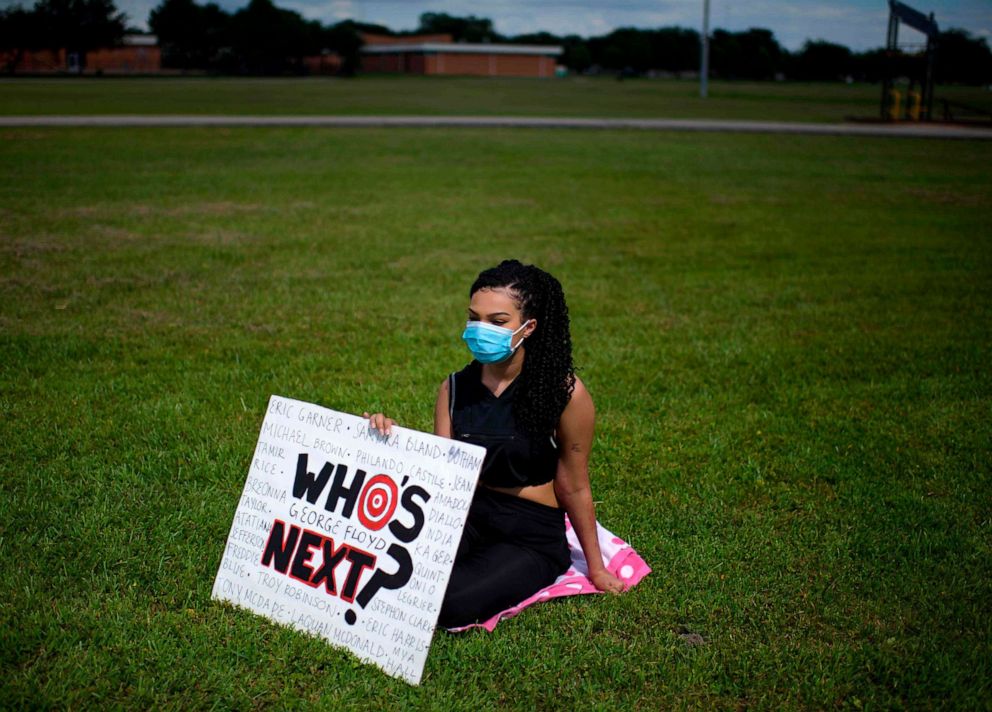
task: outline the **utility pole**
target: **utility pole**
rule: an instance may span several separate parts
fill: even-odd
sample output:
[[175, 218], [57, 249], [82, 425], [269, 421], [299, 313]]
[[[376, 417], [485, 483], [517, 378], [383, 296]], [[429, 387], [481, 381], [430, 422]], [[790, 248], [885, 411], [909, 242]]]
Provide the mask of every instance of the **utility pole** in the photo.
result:
[[710, 4], [709, 0], [704, 0], [703, 24], [701, 51], [700, 90], [700, 98], [707, 98], [708, 92], [709, 50], [709, 12]]

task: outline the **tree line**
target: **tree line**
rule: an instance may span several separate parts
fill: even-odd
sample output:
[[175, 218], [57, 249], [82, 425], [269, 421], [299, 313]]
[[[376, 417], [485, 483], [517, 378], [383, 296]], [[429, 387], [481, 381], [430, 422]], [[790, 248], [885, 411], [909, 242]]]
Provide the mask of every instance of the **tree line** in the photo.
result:
[[[326, 25], [317, 20], [306, 20], [297, 12], [277, 7], [271, 0], [252, 0], [242, 8], [230, 13], [212, 1], [200, 6], [193, 0], [164, 0], [149, 13], [148, 26], [158, 38], [164, 67], [227, 74], [278, 75], [306, 73], [303, 58], [331, 51], [342, 57], [341, 73], [349, 76], [361, 71], [360, 32], [402, 36], [386, 26], [349, 20]], [[661, 72], [677, 74], [699, 71], [701, 34], [693, 29], [672, 26], [653, 29], [622, 27], [602, 36], [557, 35], [546, 32], [512, 35], [498, 34], [489, 18], [428, 12], [421, 14], [415, 33], [447, 33], [460, 42], [560, 45], [564, 49], [559, 61], [573, 72], [621, 72], [626, 75]], [[925, 69], [922, 55], [902, 52], [889, 57], [883, 47], [857, 53], [840, 44], [810, 39], [795, 53], [781, 46], [770, 29], [753, 28], [738, 32], [716, 29], [710, 36], [710, 75], [716, 78], [762, 80], [772, 79], [877, 81], [887, 73], [919, 78]], [[118, 44], [127, 30], [125, 13], [118, 12], [112, 0], [38, 0], [31, 10], [17, 6], [0, 11], [0, 49], [10, 50], [66, 48], [73, 52]], [[936, 79], [941, 83], [992, 84], [992, 54], [985, 40], [959, 28], [941, 32], [937, 44]]]

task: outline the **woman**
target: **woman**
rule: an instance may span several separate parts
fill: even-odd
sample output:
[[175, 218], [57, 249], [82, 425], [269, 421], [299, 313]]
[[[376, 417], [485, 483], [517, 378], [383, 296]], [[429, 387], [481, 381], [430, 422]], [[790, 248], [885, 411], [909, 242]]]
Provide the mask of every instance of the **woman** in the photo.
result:
[[[468, 323], [462, 336], [475, 359], [440, 385], [435, 407], [434, 434], [487, 447], [487, 451], [437, 623], [449, 628], [482, 621], [532, 595], [564, 573], [570, 565], [564, 519], [566, 511], [589, 564], [589, 578], [599, 590], [619, 594], [625, 584], [605, 569], [598, 543], [594, 507], [589, 484], [588, 461], [594, 430], [594, 404], [582, 381], [574, 374], [567, 307], [559, 280], [535, 266], [509, 260], [482, 272], [471, 286]], [[373, 428], [388, 434], [394, 421], [381, 413], [365, 414]]]

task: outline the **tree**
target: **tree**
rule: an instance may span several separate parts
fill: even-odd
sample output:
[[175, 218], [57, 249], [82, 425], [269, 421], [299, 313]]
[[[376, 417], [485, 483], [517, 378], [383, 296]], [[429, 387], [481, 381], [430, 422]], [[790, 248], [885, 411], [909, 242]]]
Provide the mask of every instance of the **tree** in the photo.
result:
[[743, 78], [759, 80], [770, 79], [778, 72], [784, 69], [786, 53], [776, 40], [771, 30], [760, 28], [751, 28], [746, 31], [734, 33], [718, 29], [713, 32], [710, 48], [711, 54], [711, 67], [714, 75], [729, 78]]
[[807, 40], [800, 51], [794, 58], [791, 74], [797, 78], [811, 80], [838, 80], [851, 74], [854, 68], [853, 56], [851, 50], [845, 46], [821, 40]]
[[561, 58], [561, 62], [570, 69], [577, 72], [581, 72], [587, 69], [592, 63], [592, 57], [587, 44], [584, 39], [577, 35], [572, 34], [563, 38], [561, 43], [563, 48], [563, 53]]
[[494, 30], [491, 19], [472, 16], [464, 17], [451, 16], [445, 13], [424, 12], [419, 17], [420, 25], [416, 33], [434, 34], [439, 33], [450, 33], [456, 42], [502, 42], [506, 39]]
[[506, 38], [508, 42], [520, 44], [543, 45], [558, 45], [562, 43], [562, 39], [551, 33], [544, 31], [534, 33], [527, 33]]
[[925, 68], [925, 62], [922, 57], [908, 54], [900, 51], [889, 51], [883, 47], [852, 55], [852, 74], [858, 81], [878, 82], [887, 77], [912, 77], [917, 81], [921, 81]]
[[214, 3], [201, 7], [191, 0], [165, 0], [150, 12], [148, 22], [150, 28], [157, 37], [162, 50], [162, 66], [185, 69], [206, 68], [212, 64], [219, 50], [225, 44], [229, 15]]
[[13, 73], [23, 58], [25, 51], [41, 49], [47, 45], [44, 30], [38, 16], [33, 10], [26, 10], [18, 5], [7, 9], [0, 9], [0, 50], [11, 51], [3, 68], [4, 72]]
[[658, 69], [674, 72], [680, 72], [699, 69], [700, 56], [700, 34], [696, 30], [677, 27], [665, 27], [655, 31], [652, 41], [653, 55], [652, 67]]
[[320, 34], [297, 13], [276, 7], [271, 0], [250, 0], [249, 4], [235, 13], [230, 20], [230, 35], [231, 45], [238, 62], [237, 71], [250, 74], [269, 74], [302, 73], [302, 56], [320, 52]]
[[652, 50], [650, 41], [645, 35], [644, 31], [631, 27], [617, 29], [606, 35], [590, 38], [587, 43], [593, 63], [612, 70], [621, 70], [629, 67], [638, 73], [650, 68]]
[[[674, 72], [697, 70], [699, 65], [701, 37], [696, 30], [677, 27], [666, 27], [650, 30], [629, 27], [617, 29], [606, 35], [591, 38], [584, 43], [593, 63], [609, 69], [618, 70], [629, 68], [638, 73], [653, 69]], [[711, 46], [714, 73], [722, 76], [761, 79], [771, 78], [782, 69], [787, 53], [780, 46], [769, 29], [752, 28], [745, 32], [733, 33], [716, 29]]]
[[935, 67], [936, 80], [940, 83], [958, 82], [971, 85], [992, 84], [992, 52], [988, 46], [985, 38], [972, 37], [967, 30], [953, 28], [938, 34]]
[[56, 50], [63, 47], [69, 52], [78, 52], [83, 64], [86, 51], [120, 44], [125, 31], [127, 15], [117, 10], [112, 0], [39, 0], [34, 9], [47, 47]]
[[774, 78], [776, 72], [782, 68], [783, 49], [776, 40], [771, 30], [759, 28], [750, 28], [745, 32], [738, 34], [741, 48], [740, 65], [738, 69], [739, 76], [761, 80]]
[[631, 27], [617, 29], [606, 35], [589, 39], [588, 44], [593, 63], [612, 70], [620, 70], [628, 68], [639, 73], [652, 68], [653, 48], [649, 32]]
[[324, 26], [317, 20], [306, 21], [298, 13], [278, 8], [269, 0], [254, 0], [232, 16], [213, 2], [201, 7], [193, 0], [163, 0], [149, 15], [149, 26], [158, 37], [163, 50], [163, 65], [187, 69], [195, 68], [208, 69], [224, 73], [279, 74], [304, 72], [302, 57], [334, 50], [342, 56], [342, 74], [353, 74], [359, 65], [359, 49], [362, 43], [358, 31], [392, 33], [388, 28], [346, 20], [332, 26]]
[[379, 25], [362, 24], [349, 19], [340, 22], [323, 30], [323, 46], [336, 52], [342, 59], [340, 74], [344, 76], [354, 76], [361, 67], [360, 50], [363, 42], [359, 33], [364, 32], [379, 34], [392, 34], [390, 30]]

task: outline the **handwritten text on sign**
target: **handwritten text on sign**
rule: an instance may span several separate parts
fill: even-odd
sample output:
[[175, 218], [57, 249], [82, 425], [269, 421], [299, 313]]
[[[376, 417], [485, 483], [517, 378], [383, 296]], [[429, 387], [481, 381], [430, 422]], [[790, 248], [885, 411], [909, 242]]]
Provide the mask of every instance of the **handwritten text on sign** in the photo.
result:
[[370, 428], [366, 419], [273, 394], [270, 401], [211, 595], [323, 638], [413, 684], [419, 683], [466, 517], [486, 449], [393, 425], [387, 437]]

